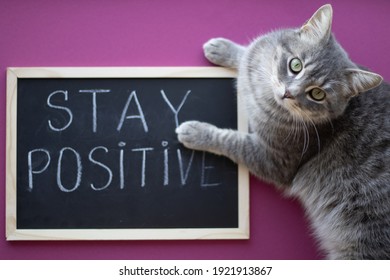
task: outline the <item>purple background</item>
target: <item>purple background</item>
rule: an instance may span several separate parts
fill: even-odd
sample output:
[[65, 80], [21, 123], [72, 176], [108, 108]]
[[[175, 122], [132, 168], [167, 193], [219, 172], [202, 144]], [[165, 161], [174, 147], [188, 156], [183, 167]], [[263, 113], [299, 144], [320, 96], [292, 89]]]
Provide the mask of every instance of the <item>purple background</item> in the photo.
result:
[[[251, 177], [251, 239], [242, 241], [162, 241], [18, 242], [5, 242], [5, 183], [6, 67], [43, 66], [204, 66], [210, 65], [203, 56], [201, 45], [211, 37], [226, 37], [243, 44], [256, 36], [277, 28], [301, 26], [325, 1], [287, 1], [277, 0], [267, 1], [245, 0], [228, 1], [216, 0], [180, 0], [164, 1], [136, 0], [131, 1], [73, 0], [24, 0], [0, 0], [0, 104], [2, 112], [0, 116], [0, 135], [2, 144], [0, 148], [0, 196], [0, 259], [318, 259], [323, 257], [311, 235], [304, 213], [298, 202], [285, 199], [269, 185]], [[381, 74], [386, 80], [390, 80], [389, 56], [390, 44], [389, 28], [390, 24], [390, 1], [378, 1], [351, 0], [347, 1], [327, 1], [333, 4], [334, 11], [333, 32], [355, 62], [362, 64]]]

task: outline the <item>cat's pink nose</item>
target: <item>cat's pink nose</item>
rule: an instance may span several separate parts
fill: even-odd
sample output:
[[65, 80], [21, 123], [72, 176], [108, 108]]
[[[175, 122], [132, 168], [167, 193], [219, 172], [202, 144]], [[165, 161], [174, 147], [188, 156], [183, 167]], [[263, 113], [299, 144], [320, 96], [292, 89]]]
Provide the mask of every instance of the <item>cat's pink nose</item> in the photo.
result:
[[286, 90], [285, 95], [284, 93], [283, 99], [287, 98], [291, 99], [295, 99], [295, 98], [291, 93], [290, 91]]

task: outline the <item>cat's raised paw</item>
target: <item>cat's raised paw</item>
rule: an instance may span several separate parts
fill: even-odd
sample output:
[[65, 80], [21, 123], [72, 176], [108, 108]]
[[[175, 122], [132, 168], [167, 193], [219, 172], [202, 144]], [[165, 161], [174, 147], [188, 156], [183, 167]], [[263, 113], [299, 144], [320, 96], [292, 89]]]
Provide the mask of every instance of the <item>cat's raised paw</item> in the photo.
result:
[[213, 129], [213, 126], [209, 124], [197, 121], [186, 121], [176, 128], [176, 132], [179, 140], [184, 146], [191, 149], [202, 150], [206, 150], [208, 147], [210, 135], [210, 130]]
[[211, 62], [215, 64], [227, 67], [236, 68], [238, 64], [237, 57], [238, 59], [238, 52], [240, 52], [240, 47], [231, 41], [223, 38], [214, 38], [206, 42], [203, 46], [205, 57]]

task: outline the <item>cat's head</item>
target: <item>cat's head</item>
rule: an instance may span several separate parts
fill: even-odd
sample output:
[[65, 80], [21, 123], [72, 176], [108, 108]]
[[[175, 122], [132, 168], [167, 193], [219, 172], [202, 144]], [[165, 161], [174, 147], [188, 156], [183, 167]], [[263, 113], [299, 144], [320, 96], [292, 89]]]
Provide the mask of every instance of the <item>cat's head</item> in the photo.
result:
[[[318, 10], [303, 26], [297, 29], [291, 29], [276, 31], [264, 36], [253, 42], [250, 48], [248, 58], [249, 63], [248, 80], [252, 82], [254, 88], [263, 88], [261, 98], [267, 100], [276, 106], [280, 106], [285, 109], [293, 116], [297, 116], [302, 119], [308, 119], [312, 122], [319, 123], [340, 116], [344, 111], [350, 99], [359, 94], [378, 86], [382, 80], [381, 76], [371, 72], [360, 70], [348, 57], [346, 53], [336, 41], [331, 33], [332, 15], [332, 9], [331, 5], [325, 5]], [[258, 68], [257, 72], [252, 70]]]

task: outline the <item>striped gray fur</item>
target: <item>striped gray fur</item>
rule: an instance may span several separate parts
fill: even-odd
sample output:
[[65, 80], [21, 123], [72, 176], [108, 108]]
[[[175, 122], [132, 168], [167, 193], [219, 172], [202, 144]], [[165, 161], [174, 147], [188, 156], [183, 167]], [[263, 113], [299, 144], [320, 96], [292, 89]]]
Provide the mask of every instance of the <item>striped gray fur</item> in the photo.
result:
[[238, 69], [237, 87], [239, 97], [245, 102], [250, 128], [249, 133], [217, 128], [213, 125], [196, 121], [185, 122], [177, 128], [178, 139], [188, 148], [207, 151], [226, 156], [238, 163], [246, 165], [253, 174], [264, 180], [272, 183], [287, 194], [299, 198], [305, 208], [315, 234], [329, 259], [390, 259], [390, 116], [390, 86], [382, 81], [381, 76], [361, 69], [353, 63], [331, 33], [332, 9], [329, 4], [320, 8], [301, 28], [280, 30], [259, 37], [247, 46], [241, 46], [222, 38], [212, 39], [204, 45], [205, 55], [212, 63]]

